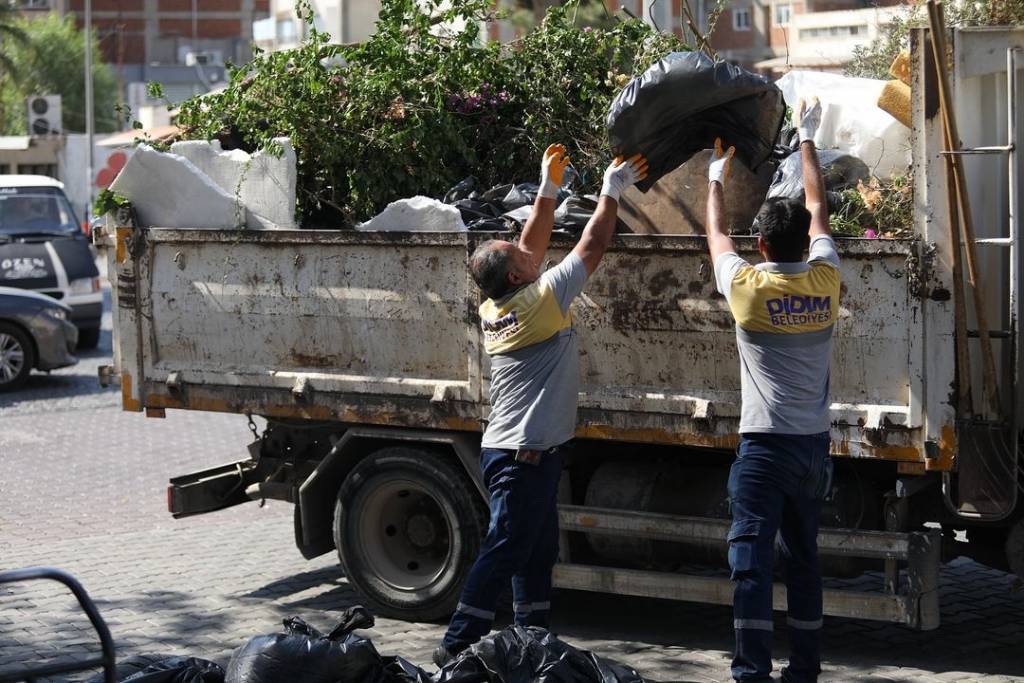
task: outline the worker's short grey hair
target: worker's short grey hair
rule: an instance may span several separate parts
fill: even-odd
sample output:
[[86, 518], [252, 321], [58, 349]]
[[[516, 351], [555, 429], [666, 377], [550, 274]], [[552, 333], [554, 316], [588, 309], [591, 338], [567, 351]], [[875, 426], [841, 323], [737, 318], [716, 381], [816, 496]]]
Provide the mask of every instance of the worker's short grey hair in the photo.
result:
[[471, 276], [486, 297], [496, 300], [506, 295], [510, 288], [508, 277], [510, 266], [509, 250], [498, 248], [499, 240], [488, 240], [478, 246], [471, 256], [468, 263]]

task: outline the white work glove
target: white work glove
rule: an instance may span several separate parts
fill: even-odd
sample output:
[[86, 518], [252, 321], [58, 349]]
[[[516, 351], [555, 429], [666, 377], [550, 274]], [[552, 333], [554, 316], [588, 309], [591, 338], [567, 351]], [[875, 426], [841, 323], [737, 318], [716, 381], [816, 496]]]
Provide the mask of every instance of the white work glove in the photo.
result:
[[648, 162], [642, 155], [637, 154], [627, 160], [617, 156], [604, 173], [602, 188], [600, 194], [618, 201], [622, 191], [639, 181], [647, 177]]
[[564, 146], [560, 144], [552, 144], [546, 150], [542, 161], [541, 174], [541, 183], [537, 196], [552, 199], [557, 198], [558, 191], [564, 180], [564, 172], [570, 162]]
[[730, 146], [728, 150], [723, 153], [722, 138], [716, 138], [714, 150], [712, 152], [711, 159], [708, 170], [709, 183], [718, 181], [724, 188], [724, 180], [731, 175], [731, 161], [735, 153], [735, 146]]
[[821, 122], [822, 112], [822, 107], [820, 102], [817, 97], [813, 97], [810, 108], [803, 99], [799, 100], [797, 109], [794, 112], [794, 126], [798, 132], [800, 143], [808, 141], [812, 142]]

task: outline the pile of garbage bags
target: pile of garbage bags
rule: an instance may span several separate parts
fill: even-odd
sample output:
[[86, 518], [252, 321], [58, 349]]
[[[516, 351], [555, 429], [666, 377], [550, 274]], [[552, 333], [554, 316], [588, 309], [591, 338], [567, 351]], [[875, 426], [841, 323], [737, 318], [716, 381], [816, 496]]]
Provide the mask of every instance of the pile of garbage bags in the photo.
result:
[[[444, 197], [444, 203], [457, 207], [468, 230], [479, 231], [492, 231], [515, 230], [522, 227], [528, 218], [539, 189], [536, 183], [505, 184], [484, 190], [478, 189], [476, 178], [468, 177], [453, 187]], [[575, 177], [571, 170], [566, 173], [566, 178], [556, 197], [557, 207], [554, 214], [554, 231], [577, 235], [583, 230], [597, 208], [597, 196], [576, 194], [570, 189]]]
[[[374, 618], [364, 607], [356, 606], [345, 611], [339, 624], [326, 635], [296, 616], [284, 620], [284, 632], [254, 637], [234, 652], [226, 671], [215, 663], [195, 658], [173, 657], [151, 663], [120, 681], [124, 683], [360, 683], [621, 683], [644, 683], [644, 679], [633, 669], [568, 645], [544, 629], [513, 626], [493, 634], [463, 652], [439, 671], [432, 675], [401, 657], [380, 655], [371, 641], [354, 631], [374, 626]], [[102, 683], [102, 674], [88, 683]]]

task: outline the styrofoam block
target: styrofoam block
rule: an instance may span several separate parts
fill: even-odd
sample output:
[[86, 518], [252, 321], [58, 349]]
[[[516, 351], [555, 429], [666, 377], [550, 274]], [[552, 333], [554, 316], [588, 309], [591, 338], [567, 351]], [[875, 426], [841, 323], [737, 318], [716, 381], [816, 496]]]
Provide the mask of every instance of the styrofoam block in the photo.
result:
[[241, 201], [249, 210], [280, 228], [295, 228], [296, 194], [297, 177], [296, 154], [289, 138], [275, 138], [284, 152], [278, 157], [261, 150], [251, 155], [242, 150], [223, 151], [219, 141], [183, 141], [172, 144], [171, 152], [185, 157], [210, 178], [223, 190], [233, 196], [237, 194]]
[[383, 211], [370, 220], [357, 226], [357, 230], [370, 231], [406, 231], [439, 232], [466, 231], [466, 227], [457, 208], [434, 199], [421, 196], [391, 202]]
[[143, 226], [210, 229], [226, 229], [244, 227], [263, 227], [236, 199], [224, 191], [192, 163], [180, 155], [160, 152], [146, 145], [140, 145], [110, 186], [111, 190], [125, 197], [133, 204], [139, 220]]

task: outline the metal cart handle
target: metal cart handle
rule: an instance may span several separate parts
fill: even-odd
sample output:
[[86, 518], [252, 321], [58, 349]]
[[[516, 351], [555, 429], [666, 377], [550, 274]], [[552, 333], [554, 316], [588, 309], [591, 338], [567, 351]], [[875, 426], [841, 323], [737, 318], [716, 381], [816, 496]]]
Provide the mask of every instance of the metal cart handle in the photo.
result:
[[50, 579], [64, 584], [74, 595], [82, 609], [87, 615], [99, 638], [102, 650], [102, 656], [68, 663], [56, 663], [16, 672], [0, 672], [0, 683], [11, 683], [21, 681], [34, 682], [37, 678], [103, 667], [105, 683], [116, 683], [116, 668], [114, 643], [109, 630], [93, 601], [78, 580], [63, 570], [47, 567], [36, 567], [0, 572], [0, 584], [42, 579]]

